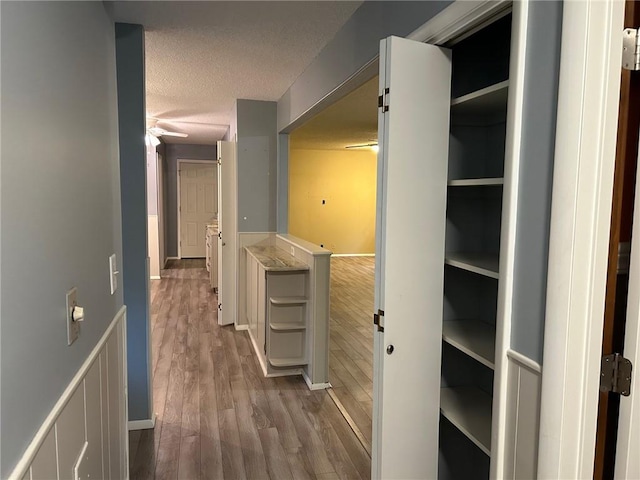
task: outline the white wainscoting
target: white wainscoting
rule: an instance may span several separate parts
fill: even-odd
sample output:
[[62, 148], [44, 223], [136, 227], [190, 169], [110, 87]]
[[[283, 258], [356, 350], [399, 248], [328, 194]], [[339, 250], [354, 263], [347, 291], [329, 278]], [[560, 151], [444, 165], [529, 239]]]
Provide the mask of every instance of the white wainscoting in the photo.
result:
[[[42, 425], [9, 478], [17, 480], [63, 480], [79, 478], [95, 480], [100, 479], [129, 479], [129, 473], [127, 416], [126, 401], [127, 392], [126, 379], [126, 308], [122, 307], [96, 346], [66, 389]], [[78, 476], [73, 475], [77, 466]]]
[[537, 478], [538, 449], [540, 413], [541, 386], [541, 366], [527, 357], [515, 351], [507, 350], [508, 361], [507, 382], [507, 422], [504, 475], [507, 479], [530, 479]]

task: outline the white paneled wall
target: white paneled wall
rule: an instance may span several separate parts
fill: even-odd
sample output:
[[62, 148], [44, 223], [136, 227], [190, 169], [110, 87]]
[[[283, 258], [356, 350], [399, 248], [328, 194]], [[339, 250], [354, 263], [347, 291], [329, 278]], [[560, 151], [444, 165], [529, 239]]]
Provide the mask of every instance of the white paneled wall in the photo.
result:
[[541, 393], [541, 367], [535, 362], [516, 352], [509, 350], [507, 353], [508, 357], [507, 400], [507, 423], [505, 458], [505, 478], [520, 479], [537, 479], [538, 445]]
[[[113, 320], [110, 326], [65, 391], [43, 424], [12, 474], [10, 479], [45, 480], [88, 479], [128, 479], [128, 446], [126, 400], [126, 344], [125, 307], [123, 307]], [[73, 475], [77, 466], [78, 476]]]

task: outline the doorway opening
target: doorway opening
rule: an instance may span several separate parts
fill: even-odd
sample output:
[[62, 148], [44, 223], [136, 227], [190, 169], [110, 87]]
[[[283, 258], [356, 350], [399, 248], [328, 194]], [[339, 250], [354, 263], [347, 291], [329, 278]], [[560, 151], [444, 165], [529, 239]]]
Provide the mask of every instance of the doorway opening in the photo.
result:
[[376, 187], [377, 165], [378, 75], [324, 110], [289, 135], [289, 233], [332, 251], [330, 312], [329, 369], [330, 395], [369, 454], [371, 454], [373, 405], [373, 331], [371, 319], [374, 301]]

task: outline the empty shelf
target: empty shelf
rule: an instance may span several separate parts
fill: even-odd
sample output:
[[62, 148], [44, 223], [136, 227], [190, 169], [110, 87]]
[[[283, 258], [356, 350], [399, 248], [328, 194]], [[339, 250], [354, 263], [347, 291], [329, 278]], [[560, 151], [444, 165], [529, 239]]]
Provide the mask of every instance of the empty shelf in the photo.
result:
[[307, 303], [307, 298], [300, 296], [293, 296], [289, 297], [270, 297], [269, 301], [273, 305], [302, 305]]
[[468, 94], [457, 98], [453, 99], [451, 103], [451, 119], [453, 124], [482, 125], [506, 121], [506, 117], [509, 81], [507, 80], [496, 84]]
[[491, 325], [478, 321], [468, 320], [443, 321], [443, 340], [476, 360], [489, 368], [494, 369], [495, 347], [495, 328]]
[[306, 323], [296, 323], [274, 322], [270, 322], [270, 328], [275, 331], [281, 331], [302, 330], [306, 330]]
[[445, 256], [445, 264], [492, 278], [497, 279], [499, 278], [499, 254], [483, 253], [447, 253]]
[[455, 387], [451, 388], [441, 388], [441, 395], [440, 408], [442, 415], [446, 418], [486, 454], [490, 456], [491, 440], [492, 397], [486, 393], [475, 387]]
[[302, 366], [307, 364], [306, 358], [302, 357], [296, 358], [269, 358], [269, 363], [274, 367], [283, 367]]
[[448, 183], [449, 186], [456, 187], [479, 186], [498, 186], [504, 184], [504, 177], [497, 177], [495, 178], [480, 178], [466, 179], [450, 180]]

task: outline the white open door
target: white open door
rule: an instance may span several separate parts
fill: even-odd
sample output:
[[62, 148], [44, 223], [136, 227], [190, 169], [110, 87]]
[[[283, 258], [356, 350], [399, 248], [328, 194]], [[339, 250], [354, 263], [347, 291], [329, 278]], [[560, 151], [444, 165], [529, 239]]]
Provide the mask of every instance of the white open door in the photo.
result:
[[636, 185], [629, 278], [627, 313], [625, 332], [624, 357], [631, 361], [634, 371], [632, 370], [630, 396], [621, 396], [616, 453], [615, 478], [624, 479], [640, 479], [640, 396], [639, 392], [640, 386], [639, 376], [640, 364], [640, 185], [636, 181]]
[[383, 331], [377, 328], [374, 337], [374, 399], [373, 478], [424, 479], [437, 477], [441, 347], [442, 338], [443, 290], [451, 70], [451, 51], [430, 45], [391, 36], [380, 43], [380, 90], [382, 97], [379, 119], [379, 136], [377, 216], [375, 309], [385, 313], [380, 317]]
[[237, 253], [236, 243], [237, 231], [236, 192], [236, 171], [235, 142], [219, 141], [217, 145], [218, 153], [218, 215], [219, 237], [217, 244], [218, 252], [218, 324], [223, 325], [233, 324], [235, 320], [236, 277]]

